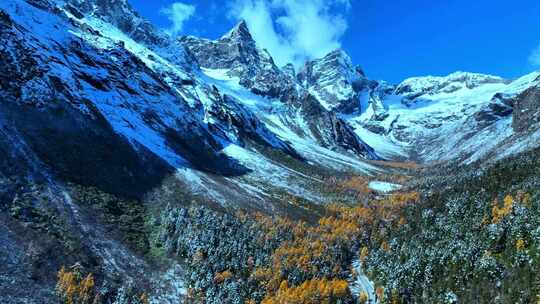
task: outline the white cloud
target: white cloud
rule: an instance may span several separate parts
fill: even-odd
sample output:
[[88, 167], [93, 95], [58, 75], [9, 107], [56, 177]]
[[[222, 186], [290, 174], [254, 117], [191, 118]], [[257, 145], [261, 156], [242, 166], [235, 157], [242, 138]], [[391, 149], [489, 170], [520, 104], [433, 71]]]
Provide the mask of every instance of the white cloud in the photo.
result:
[[245, 20], [254, 38], [260, 46], [269, 50], [278, 65], [282, 65], [292, 62], [297, 68], [307, 60], [320, 57], [341, 46], [340, 39], [347, 29], [347, 23], [343, 15], [344, 11], [348, 10], [351, 6], [349, 0], [234, 0], [230, 13], [233, 18]]
[[165, 15], [172, 23], [172, 26], [166, 30], [169, 34], [174, 35], [181, 33], [183, 29], [184, 23], [188, 20], [194, 15], [196, 8], [194, 5], [185, 4], [180, 2], [174, 2], [171, 6], [167, 7], [161, 9], [161, 13]]
[[532, 52], [530, 55], [529, 60], [530, 63], [535, 66], [540, 66], [540, 45], [538, 45]]

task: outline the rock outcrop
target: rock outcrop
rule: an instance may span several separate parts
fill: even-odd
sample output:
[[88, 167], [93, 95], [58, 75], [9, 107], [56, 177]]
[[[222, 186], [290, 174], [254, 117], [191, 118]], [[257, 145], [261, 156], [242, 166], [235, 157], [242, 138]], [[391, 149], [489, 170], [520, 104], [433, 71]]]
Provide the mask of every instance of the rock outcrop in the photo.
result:
[[513, 106], [514, 106], [512, 127], [518, 132], [526, 131], [530, 128], [537, 127], [537, 125], [540, 121], [540, 85], [528, 89], [516, 97]]
[[300, 71], [297, 76], [300, 83], [313, 95], [318, 99], [326, 110], [347, 113], [359, 112], [361, 110], [359, 96], [362, 91], [367, 90], [376, 85], [375, 82], [369, 81], [362, 70], [358, 67], [354, 66], [350, 58], [342, 49], [331, 52], [322, 58], [307, 62]]

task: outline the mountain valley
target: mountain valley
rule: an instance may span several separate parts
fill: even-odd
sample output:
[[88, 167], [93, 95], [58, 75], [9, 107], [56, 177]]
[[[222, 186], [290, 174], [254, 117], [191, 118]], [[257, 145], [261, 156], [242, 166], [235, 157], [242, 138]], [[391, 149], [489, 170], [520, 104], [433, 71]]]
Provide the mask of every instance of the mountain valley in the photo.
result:
[[540, 294], [540, 70], [516, 79], [466, 72], [410, 78], [397, 85], [371, 78], [341, 48], [296, 68], [291, 64], [278, 68], [271, 54], [257, 44], [244, 20], [216, 41], [192, 36], [170, 37], [143, 18], [124, 0], [3, 0], [0, 4], [0, 294], [1, 303], [378, 303], [537, 303]]

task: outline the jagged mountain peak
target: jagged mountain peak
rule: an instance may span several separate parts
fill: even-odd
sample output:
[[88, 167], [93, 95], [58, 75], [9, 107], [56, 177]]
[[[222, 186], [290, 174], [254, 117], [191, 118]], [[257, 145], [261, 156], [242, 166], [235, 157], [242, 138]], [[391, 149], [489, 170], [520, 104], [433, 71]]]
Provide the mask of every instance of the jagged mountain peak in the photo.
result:
[[354, 65], [352, 59], [346, 51], [341, 48], [338, 48], [328, 53], [321, 58], [313, 60], [315, 61], [322, 62], [331, 62], [334, 66], [342, 68], [346, 72], [351, 72], [358, 74], [363, 77], [366, 77], [365, 73], [361, 67], [357, 65]]
[[313, 59], [306, 62], [302, 68], [303, 69], [308, 69], [313, 66], [322, 65], [330, 66], [335, 67], [343, 67], [348, 68], [352, 70], [353, 69], [353, 65], [351, 57], [342, 49], [338, 48], [328, 53], [322, 57]]
[[333, 110], [342, 111], [349, 113], [359, 110], [359, 94], [370, 85], [370, 82], [365, 76], [364, 72], [358, 67], [354, 66], [350, 57], [343, 49], [339, 48], [330, 52], [322, 58], [316, 59], [306, 62], [299, 72], [297, 78], [301, 84], [309, 90], [321, 103], [326, 110]]
[[289, 63], [281, 67], [281, 71], [290, 77], [294, 79], [296, 75], [296, 73], [294, 65], [291, 63]]
[[148, 45], [155, 45], [163, 48], [170, 46], [172, 41], [168, 35], [155, 27], [152, 23], [140, 16], [138, 12], [125, 0], [65, 0], [65, 8], [76, 16], [91, 16], [102, 20], [116, 27], [124, 33], [136, 41]]
[[253, 40], [253, 38], [250, 31], [248, 26], [245, 20], [241, 20], [229, 31], [220, 38], [223, 39], [230, 39], [234, 40], [239, 39], [244, 41], [248, 41]]
[[319, 60], [338, 59], [343, 60], [347, 62], [352, 62], [351, 58], [346, 52], [346, 51], [341, 48], [336, 48], [328, 53]]
[[217, 40], [212, 40], [191, 36], [184, 36], [180, 38], [181, 43], [197, 58], [202, 67], [214, 69], [217, 68], [223, 69], [246, 70], [251, 70], [261, 68], [261, 65], [274, 65], [273, 60], [267, 51], [258, 47], [249, 30], [245, 21], [241, 20], [237, 25]]
[[197, 60], [202, 68], [215, 70], [218, 69], [224, 71], [229, 77], [235, 77], [239, 79], [239, 84], [257, 94], [271, 98], [290, 99], [290, 93], [295, 91], [295, 87], [294, 78], [287, 74], [277, 67], [272, 57], [266, 49], [258, 47], [249, 30], [245, 21], [240, 21], [235, 27], [221, 38], [217, 40], [211, 40], [194, 37], [182, 37], [180, 40], [185, 47]]
[[361, 68], [354, 65], [350, 56], [342, 49], [338, 48], [328, 53], [323, 57], [306, 62], [299, 72], [301, 73], [324, 74], [338, 74], [338, 76], [342, 76], [349, 80], [353, 81], [355, 78], [365, 77], [365, 74]]

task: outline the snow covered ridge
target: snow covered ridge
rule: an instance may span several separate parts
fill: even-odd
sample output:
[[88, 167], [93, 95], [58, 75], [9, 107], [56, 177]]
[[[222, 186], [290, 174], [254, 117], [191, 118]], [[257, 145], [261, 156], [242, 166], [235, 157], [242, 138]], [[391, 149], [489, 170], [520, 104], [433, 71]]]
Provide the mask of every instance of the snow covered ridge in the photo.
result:
[[[537, 96], [540, 72], [534, 72], [513, 81], [505, 81], [498, 77], [460, 72], [446, 77], [431, 77], [408, 79], [394, 90], [373, 90], [364, 96], [361, 103], [366, 105], [360, 115], [350, 115], [346, 116], [349, 123], [354, 126], [357, 133], [376, 149], [379, 154], [388, 157], [399, 156], [399, 151], [408, 151], [418, 155], [419, 160], [424, 162], [457, 160], [463, 163], [469, 163], [481, 160], [488, 160], [499, 152], [513, 150], [512, 146], [523, 146], [520, 142], [527, 141], [538, 128], [537, 122], [538, 102]], [[528, 149], [533, 148], [539, 144], [528, 144]], [[525, 132], [518, 127], [525, 126]], [[519, 115], [526, 112], [530, 115]]]
[[403, 82], [396, 87], [396, 94], [401, 95], [411, 96], [416, 98], [424, 94], [430, 95], [440, 93], [452, 93], [464, 88], [472, 89], [485, 84], [507, 83], [510, 82], [497, 76], [483, 74], [463, 72], [455, 72], [446, 76], [435, 76], [415, 77], [404, 80]]
[[[2, 2], [2, 8], [16, 23], [24, 24], [29, 36], [45, 45], [42, 56], [57, 57], [66, 51], [81, 52], [73, 49], [57, 49], [54, 43], [67, 44], [78, 39], [82, 41], [81, 50], [90, 54], [88, 58], [68, 58], [67, 64], [40, 62], [54, 79], [62, 79], [73, 93], [71, 97], [88, 99], [119, 135], [126, 137], [135, 147], [144, 147], [174, 167], [184, 170], [189, 167], [223, 173], [230, 171], [247, 173], [257, 166], [238, 171], [238, 163], [245, 153], [226, 156], [227, 147], [241, 147], [249, 155], [252, 142], [283, 152], [295, 158], [325, 166], [343, 168], [340, 161], [328, 162], [327, 155], [337, 155], [354, 169], [362, 171], [372, 167], [363, 163], [361, 158], [407, 159], [411, 153], [419, 156], [421, 161], [448, 160], [463, 157], [469, 162], [481, 159], [502, 145], [513, 146], [517, 136], [510, 126], [516, 125], [512, 115], [515, 99], [523, 92], [536, 86], [538, 75], [532, 74], [511, 82], [496, 76], [459, 72], [443, 77], [420, 77], [408, 79], [396, 87], [381, 81], [370, 80], [343, 50], [336, 50], [322, 58], [307, 62], [297, 74], [292, 66], [276, 67], [270, 53], [257, 46], [243, 21], [216, 42], [191, 36], [175, 40], [162, 33], [142, 18], [124, 1], [73, 0], [65, 1], [29, 0], [11, 0]], [[136, 62], [134, 78], [124, 82], [117, 72], [127, 59]], [[37, 87], [45, 85], [43, 80], [31, 80], [22, 86], [30, 99]], [[200, 158], [201, 151], [192, 148], [197, 141], [209, 152], [203, 162]], [[77, 103], [77, 108], [84, 113], [92, 113], [87, 103]], [[216, 171], [211, 167], [226, 159], [229, 165]], [[537, 116], [522, 115], [519, 119], [525, 125]], [[39, 26], [33, 15], [47, 21]], [[26, 3], [32, 3], [32, 8], [20, 10]], [[100, 66], [82, 66], [97, 61]], [[520, 110], [531, 109], [531, 102]], [[180, 146], [173, 141], [183, 141]]]
[[[376, 152], [360, 138], [353, 131], [335, 110], [339, 107], [347, 107], [358, 108], [357, 97], [365, 79], [357, 69], [353, 67], [350, 58], [341, 50], [332, 52], [319, 61], [313, 63], [306, 63], [306, 67], [296, 76], [293, 65], [287, 65], [282, 69], [278, 68], [267, 51], [258, 47], [244, 21], [240, 23], [218, 40], [213, 41], [190, 36], [180, 38], [181, 42], [200, 65], [205, 75], [211, 77], [204, 82], [211, 82], [222, 90], [236, 96], [242, 102], [252, 100], [254, 94], [262, 102], [249, 103], [258, 117], [264, 118], [269, 110], [281, 113], [279, 119], [299, 136], [334, 150], [348, 151], [365, 158], [379, 158]], [[267, 106], [272, 103], [272, 110]], [[266, 106], [261, 110], [260, 105]]]
[[[88, 99], [112, 126], [115, 132], [129, 139], [135, 147], [143, 146], [175, 168], [184, 170], [201, 169], [217, 172], [236, 171], [245, 153], [226, 156], [227, 147], [239, 147], [249, 154], [253, 152], [249, 146], [251, 141], [318, 165], [341, 168], [344, 162], [358, 171], [373, 170], [372, 166], [363, 163], [361, 158], [407, 159], [411, 153], [418, 154], [421, 161], [448, 160], [466, 156], [468, 162], [481, 159], [502, 145], [511, 146], [516, 139], [512, 126], [513, 99], [537, 83], [538, 74], [532, 74], [510, 83], [496, 76], [459, 72], [443, 77], [420, 77], [408, 79], [396, 87], [381, 81], [370, 80], [343, 50], [336, 50], [322, 58], [307, 62], [297, 74], [292, 66], [277, 68], [267, 51], [259, 48], [243, 21], [216, 42], [191, 36], [175, 40], [160, 32], [131, 9], [126, 1], [103, 2], [95, 0], [48, 1], [44, 0], [12, 0], [3, 2], [2, 7], [17, 23], [23, 24], [33, 37], [58, 54], [67, 50], [55, 50], [54, 43], [61, 37], [60, 45], [81, 38], [84, 51], [92, 54], [89, 59], [100, 63], [101, 67], [83, 67], [75, 72], [60, 65], [42, 63], [52, 76], [66, 81], [74, 97]], [[124, 83], [118, 73], [109, 81], [127, 58], [138, 62], [134, 78]], [[193, 151], [192, 144], [200, 141], [209, 153], [205, 161], [201, 161], [199, 151]], [[229, 165], [216, 171], [205, 165], [217, 166], [225, 156]], [[24, 3], [35, 4], [23, 14], [17, 12], [17, 7], [24, 7]], [[29, 98], [42, 81], [25, 89]], [[171, 129], [175, 132], [174, 138], [191, 144], [176, 145], [171, 138]], [[31, 15], [49, 20], [39, 27]], [[76, 105], [84, 113], [92, 112], [84, 102]], [[244, 173], [261, 168], [247, 164]], [[328, 155], [339, 155], [339, 161], [328, 161]], [[76, 58], [71, 62], [86, 63], [86, 58]], [[198, 191], [205, 192], [206, 186], [200, 181]], [[185, 174], [191, 178], [201, 172]], [[195, 129], [195, 137], [186, 136]], [[46, 50], [42, 56], [52, 56]]]
[[[98, 120], [108, 125], [119, 139], [127, 139], [137, 153], [150, 153], [178, 171], [177, 177], [187, 183], [194, 193], [206, 196], [223, 204], [233, 201], [231, 188], [240, 186], [243, 190], [236, 192], [234, 200], [252, 196], [262, 207], [261, 192], [266, 200], [272, 200], [268, 193], [278, 189], [319, 199], [316, 195], [285, 181], [301, 178], [310, 183], [312, 179], [286, 165], [269, 159], [250, 148], [254, 145], [266, 147], [311, 165], [366, 173], [377, 169], [361, 160], [365, 158], [377, 158], [375, 152], [356, 135], [342, 118], [317, 106], [317, 100], [303, 96], [307, 92], [299, 87], [293, 78], [280, 72], [267, 53], [247, 54], [259, 60], [252, 66], [261, 71], [264, 79], [250, 86], [238, 80], [241, 76], [231, 76], [230, 68], [216, 73], [208, 69], [201, 70], [191, 52], [186, 52], [179, 41], [168, 38], [142, 20], [122, 1], [107, 4], [111, 10], [100, 8], [99, 1], [37, 1], [9, 0], [0, 4], [6, 20], [2, 30], [8, 46], [5, 57], [12, 61], [6, 68], [19, 71], [28, 68], [18, 59], [23, 57], [15, 51], [36, 59], [31, 66], [41, 71], [28, 80], [8, 69], [5, 74], [14, 76], [9, 81], [18, 81], [9, 87], [20, 88], [22, 93], [15, 92], [5, 98], [15, 100], [17, 105], [29, 104], [42, 107], [45, 114], [57, 105], [76, 110], [73, 116], [83, 115], [80, 121]], [[241, 64], [244, 58], [236, 53], [235, 43], [253, 43], [237, 37], [250, 37], [239, 27], [226, 37], [226, 46], [232, 45], [233, 53], [219, 49], [226, 56], [234, 56], [239, 60], [236, 68], [249, 74], [252, 70]], [[271, 83], [264, 75], [274, 75], [291, 83], [290, 92], [278, 99], [266, 94], [262, 88]], [[208, 173], [228, 176], [232, 179], [216, 181]], [[123, 18], [131, 15], [135, 16], [124, 25]], [[57, 96], [61, 102], [51, 102], [52, 96]], [[244, 175], [239, 179], [233, 179], [234, 175]], [[255, 48], [248, 52], [260, 52]]]

